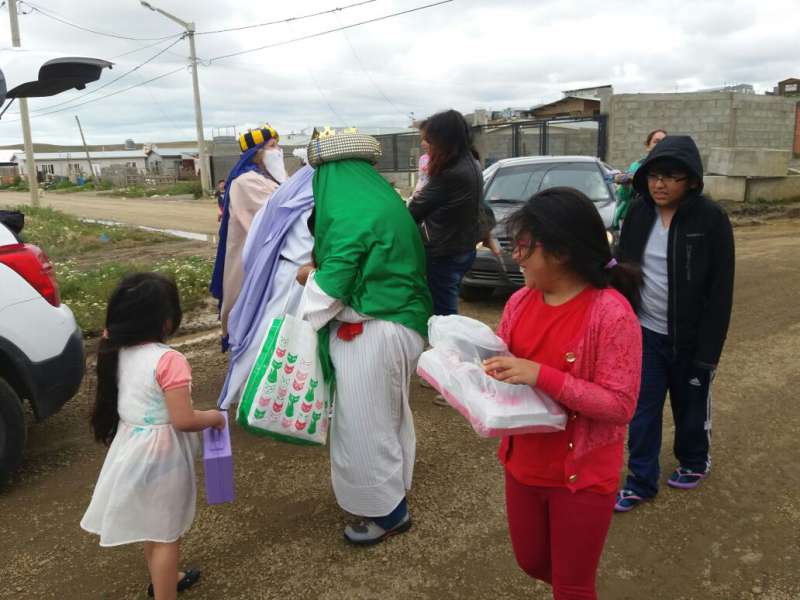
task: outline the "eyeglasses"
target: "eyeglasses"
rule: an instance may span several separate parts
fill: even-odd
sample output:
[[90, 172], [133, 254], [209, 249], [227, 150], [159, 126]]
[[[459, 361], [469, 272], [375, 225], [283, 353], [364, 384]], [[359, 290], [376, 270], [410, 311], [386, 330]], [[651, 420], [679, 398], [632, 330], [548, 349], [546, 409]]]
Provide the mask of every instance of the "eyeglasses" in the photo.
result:
[[661, 182], [665, 184], [673, 184], [681, 182], [687, 180], [689, 176], [664, 175], [652, 173], [648, 173], [646, 177], [649, 183]]

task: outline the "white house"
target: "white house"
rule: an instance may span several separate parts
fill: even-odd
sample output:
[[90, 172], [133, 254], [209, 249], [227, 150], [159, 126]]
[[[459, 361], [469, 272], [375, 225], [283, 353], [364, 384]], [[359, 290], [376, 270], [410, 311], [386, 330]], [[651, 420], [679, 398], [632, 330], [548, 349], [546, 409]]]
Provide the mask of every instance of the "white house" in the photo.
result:
[[[50, 176], [75, 177], [81, 175], [88, 175], [90, 171], [89, 165], [85, 152], [74, 152], [40, 153], [34, 153], [34, 160], [39, 178], [43, 179]], [[138, 172], [146, 172], [147, 155], [144, 150], [122, 150], [120, 151], [91, 151], [90, 155], [95, 175], [100, 176], [102, 168], [117, 166], [123, 166], [134, 169]], [[15, 162], [19, 165], [20, 173], [24, 174], [27, 168], [24, 152], [20, 152], [14, 154]]]

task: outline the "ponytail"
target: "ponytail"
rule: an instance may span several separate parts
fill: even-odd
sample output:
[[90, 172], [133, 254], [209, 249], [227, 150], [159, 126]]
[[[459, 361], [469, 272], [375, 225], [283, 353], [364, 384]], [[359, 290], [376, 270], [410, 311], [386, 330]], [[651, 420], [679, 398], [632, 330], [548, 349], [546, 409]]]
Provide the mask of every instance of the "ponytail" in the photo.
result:
[[95, 440], [107, 446], [111, 444], [116, 433], [119, 417], [117, 405], [118, 395], [117, 377], [119, 358], [119, 348], [114, 345], [106, 338], [102, 338], [99, 344], [96, 369], [97, 377], [95, 404], [90, 420]]
[[630, 262], [616, 263], [607, 269], [608, 285], [616, 290], [627, 299], [634, 311], [637, 311], [640, 305], [640, 291], [642, 280], [642, 275], [641, 270], [638, 264]]

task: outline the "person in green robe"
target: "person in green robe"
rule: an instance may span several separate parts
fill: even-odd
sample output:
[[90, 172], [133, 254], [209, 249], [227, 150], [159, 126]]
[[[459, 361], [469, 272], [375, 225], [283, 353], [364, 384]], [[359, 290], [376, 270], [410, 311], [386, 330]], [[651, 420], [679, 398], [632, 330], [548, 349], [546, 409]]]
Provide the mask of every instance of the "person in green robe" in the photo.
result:
[[405, 495], [412, 481], [416, 440], [409, 400], [410, 379], [424, 346], [432, 304], [426, 278], [426, 257], [418, 229], [401, 198], [367, 161], [350, 159], [318, 165], [312, 184], [315, 198], [314, 231], [314, 265], [304, 266], [298, 273], [298, 280], [307, 286], [301, 313], [317, 330], [328, 329], [330, 358], [334, 368], [336, 393], [330, 434], [332, 482], [337, 501], [344, 510], [362, 519], [345, 527], [345, 537], [354, 544], [371, 545], [410, 528], [411, 520]]

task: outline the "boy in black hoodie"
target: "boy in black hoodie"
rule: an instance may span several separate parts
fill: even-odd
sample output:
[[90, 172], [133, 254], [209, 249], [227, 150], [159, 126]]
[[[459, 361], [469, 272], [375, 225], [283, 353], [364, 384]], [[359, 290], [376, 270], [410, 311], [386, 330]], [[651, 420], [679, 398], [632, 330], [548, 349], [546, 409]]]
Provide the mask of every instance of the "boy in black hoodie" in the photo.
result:
[[711, 385], [726, 337], [731, 312], [734, 274], [734, 244], [731, 224], [724, 210], [702, 194], [703, 168], [697, 147], [690, 136], [667, 136], [651, 152], [636, 172], [633, 184], [641, 199], [631, 207], [621, 232], [618, 258], [640, 263], [642, 268], [641, 306], [638, 312], [643, 334], [642, 380], [637, 409], [629, 429], [629, 474], [623, 489], [618, 494], [615, 510], [625, 512], [657, 494], [658, 487], [663, 407], [668, 391], [675, 424], [674, 452], [679, 464], [666, 483], [672, 487], [690, 490], [697, 487], [710, 471]]

